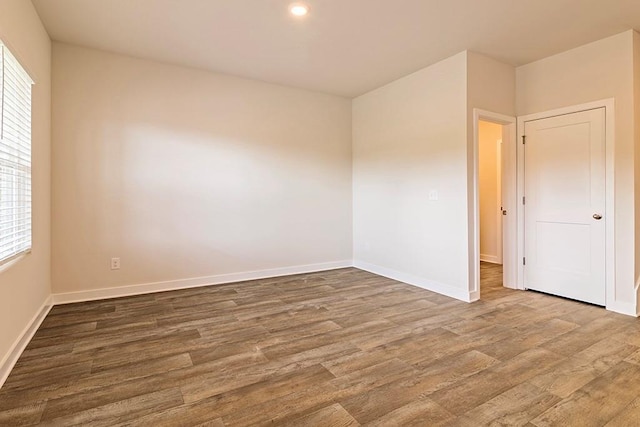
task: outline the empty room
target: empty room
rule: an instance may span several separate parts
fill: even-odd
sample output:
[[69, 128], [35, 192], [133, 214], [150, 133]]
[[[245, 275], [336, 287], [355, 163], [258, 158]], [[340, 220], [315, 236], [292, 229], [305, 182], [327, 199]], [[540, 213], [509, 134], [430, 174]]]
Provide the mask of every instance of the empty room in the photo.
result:
[[450, 0], [304, 0], [0, 0], [0, 426], [485, 426], [640, 426], [640, 32], [640, 2], [628, 0]]

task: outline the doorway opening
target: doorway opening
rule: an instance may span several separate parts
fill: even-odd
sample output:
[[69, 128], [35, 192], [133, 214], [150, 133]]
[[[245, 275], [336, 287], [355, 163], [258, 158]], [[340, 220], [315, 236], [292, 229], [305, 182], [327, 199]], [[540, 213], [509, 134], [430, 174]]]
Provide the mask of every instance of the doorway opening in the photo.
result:
[[503, 125], [481, 119], [478, 124], [478, 185], [479, 207], [479, 238], [480, 260], [480, 282], [481, 292], [486, 293], [501, 288], [503, 284], [503, 232], [502, 227], [503, 217], [506, 212], [502, 204], [502, 159]]
[[473, 150], [471, 194], [470, 231], [470, 297], [471, 301], [480, 299], [481, 287], [481, 272], [486, 278], [483, 292], [489, 292], [491, 288], [517, 288], [517, 267], [516, 263], [517, 249], [516, 236], [517, 230], [516, 199], [517, 195], [516, 174], [517, 157], [516, 148], [516, 118], [474, 108], [474, 129]]

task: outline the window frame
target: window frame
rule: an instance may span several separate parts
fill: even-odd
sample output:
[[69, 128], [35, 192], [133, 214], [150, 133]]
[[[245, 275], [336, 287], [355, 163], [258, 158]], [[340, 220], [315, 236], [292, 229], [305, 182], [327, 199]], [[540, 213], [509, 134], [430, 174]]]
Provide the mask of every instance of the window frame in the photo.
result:
[[[32, 132], [33, 110], [33, 80], [13, 51], [0, 38], [0, 166], [6, 168], [4, 173], [0, 172], [0, 193], [4, 191], [10, 194], [9, 198], [2, 199], [0, 194], [0, 258], [0, 268], [25, 255], [31, 253], [33, 246], [33, 218], [32, 175], [33, 143]], [[6, 231], [12, 237], [4, 241]], [[2, 209], [9, 213], [2, 216]], [[8, 94], [12, 97], [9, 102]]]

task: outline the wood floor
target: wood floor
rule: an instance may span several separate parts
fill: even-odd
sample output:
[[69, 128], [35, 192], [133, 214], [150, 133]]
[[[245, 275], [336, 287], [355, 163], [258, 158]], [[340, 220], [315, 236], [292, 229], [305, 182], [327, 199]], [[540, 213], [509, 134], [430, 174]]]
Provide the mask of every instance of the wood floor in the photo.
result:
[[351, 268], [335, 271], [54, 307], [19, 361], [0, 393], [0, 426], [34, 425], [237, 426], [259, 425], [322, 426], [436, 426], [523, 425], [627, 426], [640, 425], [640, 321], [596, 307], [532, 292], [508, 290], [500, 286], [500, 267], [482, 264], [482, 300], [471, 305]]

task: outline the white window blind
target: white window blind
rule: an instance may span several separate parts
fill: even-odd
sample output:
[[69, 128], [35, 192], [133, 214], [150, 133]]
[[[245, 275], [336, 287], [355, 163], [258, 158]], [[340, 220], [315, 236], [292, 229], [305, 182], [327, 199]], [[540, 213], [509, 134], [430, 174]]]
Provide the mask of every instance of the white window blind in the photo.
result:
[[0, 42], [0, 190], [0, 264], [30, 250], [31, 246], [31, 92], [32, 80], [9, 50]]

